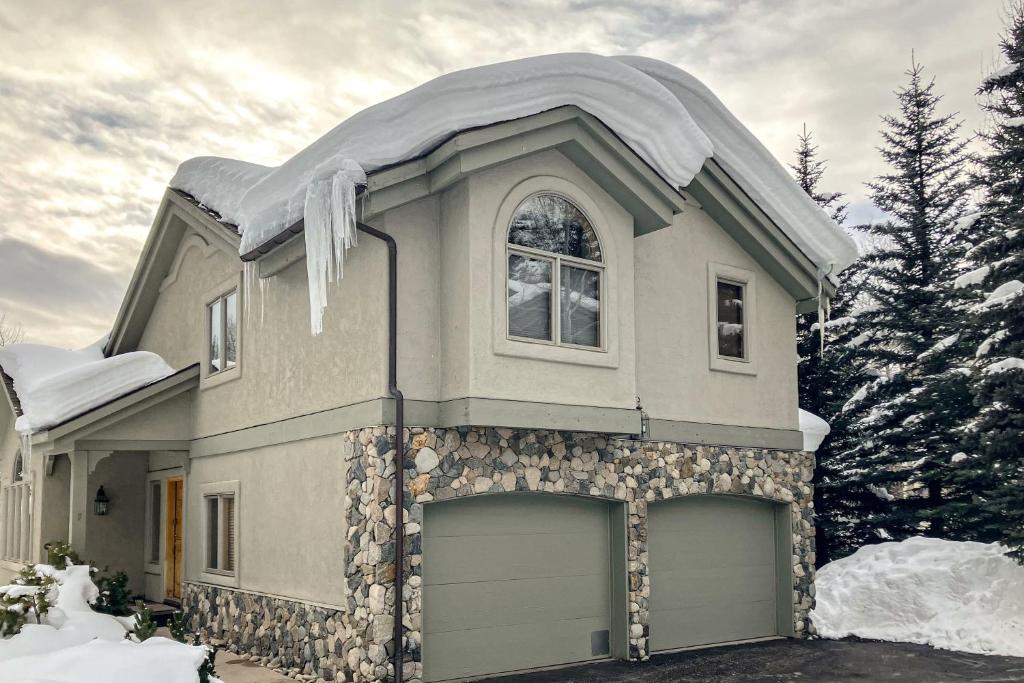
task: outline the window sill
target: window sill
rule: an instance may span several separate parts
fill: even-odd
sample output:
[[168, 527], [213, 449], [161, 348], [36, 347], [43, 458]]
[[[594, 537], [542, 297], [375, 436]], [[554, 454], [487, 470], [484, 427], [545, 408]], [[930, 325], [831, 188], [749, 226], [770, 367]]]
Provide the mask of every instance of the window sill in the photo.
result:
[[241, 378], [241, 365], [239, 364], [232, 368], [212, 374], [206, 374], [200, 378], [200, 390], [210, 389]]
[[619, 358], [617, 352], [603, 349], [593, 349], [577, 346], [560, 346], [550, 342], [513, 339], [499, 337], [495, 339], [494, 354], [502, 356], [523, 358], [597, 367], [619, 368]]
[[715, 357], [710, 359], [710, 370], [714, 371], [753, 376], [757, 375], [757, 367], [753, 362], [745, 360], [735, 360], [719, 357]]
[[217, 572], [210, 570], [204, 570], [199, 572], [199, 580], [202, 582], [226, 587], [237, 588], [241, 585], [237, 574], [223, 573]]

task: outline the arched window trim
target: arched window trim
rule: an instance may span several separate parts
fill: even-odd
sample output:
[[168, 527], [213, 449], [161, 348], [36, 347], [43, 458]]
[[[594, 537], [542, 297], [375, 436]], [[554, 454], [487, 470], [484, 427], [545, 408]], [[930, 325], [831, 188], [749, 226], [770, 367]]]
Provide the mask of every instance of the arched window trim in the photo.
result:
[[[509, 257], [514, 254], [546, 260], [552, 263], [551, 284], [551, 339], [541, 339], [514, 335], [511, 331], [511, 317], [509, 313], [507, 286], [505, 295], [506, 317], [506, 338], [513, 341], [588, 351], [607, 351], [607, 264], [608, 255], [597, 224], [579, 201], [562, 191], [545, 189], [533, 192], [521, 199], [513, 209], [505, 229], [505, 283], [509, 278]], [[510, 241], [513, 224], [521, 208], [532, 199], [539, 196], [554, 196], [565, 200], [583, 215], [595, 236], [600, 254], [600, 260], [587, 259], [514, 244]], [[598, 273], [599, 311], [599, 344], [595, 346], [565, 342], [561, 338], [560, 292], [562, 264]]]

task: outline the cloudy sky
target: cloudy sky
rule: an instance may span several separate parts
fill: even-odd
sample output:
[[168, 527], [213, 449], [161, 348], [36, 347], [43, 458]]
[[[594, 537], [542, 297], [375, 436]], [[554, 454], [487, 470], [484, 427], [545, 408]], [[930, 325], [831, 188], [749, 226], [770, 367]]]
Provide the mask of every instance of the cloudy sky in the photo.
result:
[[355, 111], [444, 73], [466, 67], [544, 53], [574, 51], [651, 56], [674, 63], [701, 78], [780, 159], [789, 161], [802, 123], [811, 127], [830, 166], [825, 189], [848, 192], [857, 218], [873, 216], [861, 184], [879, 171], [877, 116], [893, 109], [892, 90], [902, 82], [913, 51], [937, 81], [947, 110], [961, 112], [968, 132], [982, 127], [973, 93], [980, 79], [996, 65], [1002, 0], [636, 0], [627, 3], [610, 0], [386, 0], [109, 2], [72, 0], [0, 0], [0, 314], [22, 325], [29, 340], [68, 346], [89, 344], [109, 329], [166, 184], [181, 160], [206, 153], [268, 164], [280, 163]]

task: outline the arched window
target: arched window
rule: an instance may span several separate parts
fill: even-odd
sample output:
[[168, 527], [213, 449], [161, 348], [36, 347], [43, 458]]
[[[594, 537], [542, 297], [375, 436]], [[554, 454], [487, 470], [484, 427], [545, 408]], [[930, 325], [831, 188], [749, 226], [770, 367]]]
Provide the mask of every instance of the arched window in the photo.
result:
[[19, 449], [16, 453], [14, 461], [14, 465], [12, 475], [12, 482], [20, 482], [24, 479], [22, 451]]
[[602, 347], [602, 279], [604, 268], [601, 245], [590, 220], [576, 205], [560, 195], [546, 193], [531, 196], [519, 205], [513, 215], [508, 231], [507, 282], [508, 334], [510, 338], [594, 349]]

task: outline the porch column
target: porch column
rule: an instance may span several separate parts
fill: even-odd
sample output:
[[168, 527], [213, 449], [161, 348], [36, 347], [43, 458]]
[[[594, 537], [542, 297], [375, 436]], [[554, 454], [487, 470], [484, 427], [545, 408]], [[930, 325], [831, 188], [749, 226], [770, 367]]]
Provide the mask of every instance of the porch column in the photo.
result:
[[89, 472], [89, 451], [74, 451], [70, 456], [71, 465], [69, 517], [69, 526], [68, 541], [74, 550], [83, 556], [86, 551], [86, 533], [89, 510], [88, 476]]

